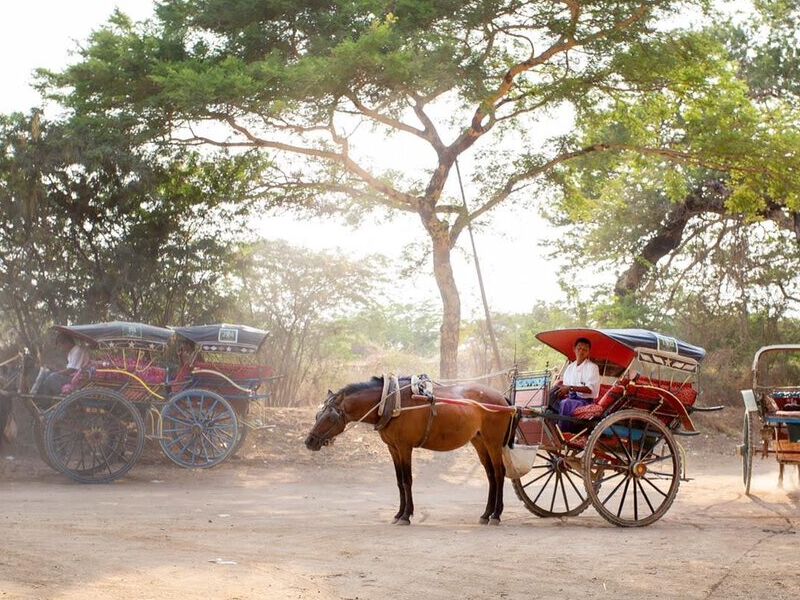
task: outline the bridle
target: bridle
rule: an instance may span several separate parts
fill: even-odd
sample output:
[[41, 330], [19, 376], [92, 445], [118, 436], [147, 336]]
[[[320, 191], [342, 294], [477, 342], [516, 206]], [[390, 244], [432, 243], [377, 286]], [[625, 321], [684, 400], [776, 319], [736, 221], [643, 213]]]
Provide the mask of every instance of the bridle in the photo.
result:
[[318, 421], [321, 415], [326, 411], [330, 411], [333, 416], [332, 422], [326, 430], [317, 434], [310, 433], [308, 437], [314, 444], [319, 443], [320, 446], [328, 446], [332, 441], [333, 437], [329, 435], [334, 429], [341, 425], [343, 429], [348, 420], [339, 405], [344, 398], [344, 394], [340, 391], [335, 394], [331, 393], [323, 404], [322, 408], [318, 412], [315, 418]]

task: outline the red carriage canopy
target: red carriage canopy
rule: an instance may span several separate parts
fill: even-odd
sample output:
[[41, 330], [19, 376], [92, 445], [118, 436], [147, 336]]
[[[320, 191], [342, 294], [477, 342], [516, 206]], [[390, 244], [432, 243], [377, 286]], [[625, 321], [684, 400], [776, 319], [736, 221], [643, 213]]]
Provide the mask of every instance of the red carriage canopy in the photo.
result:
[[600, 329], [577, 328], [547, 331], [536, 334], [536, 338], [565, 356], [571, 361], [575, 361], [574, 346], [577, 338], [586, 338], [591, 342], [591, 360], [606, 360], [625, 367], [635, 358], [635, 348], [645, 348], [669, 352], [684, 357], [690, 358], [698, 362], [702, 361], [706, 353], [704, 349], [674, 338], [643, 329]]

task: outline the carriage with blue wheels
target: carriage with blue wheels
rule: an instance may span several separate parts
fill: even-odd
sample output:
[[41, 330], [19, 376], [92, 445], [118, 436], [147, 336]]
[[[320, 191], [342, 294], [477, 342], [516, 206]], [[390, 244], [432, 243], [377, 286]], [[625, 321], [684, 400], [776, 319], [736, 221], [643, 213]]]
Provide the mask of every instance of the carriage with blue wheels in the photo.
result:
[[722, 407], [702, 408], [697, 406], [699, 366], [706, 353], [703, 349], [670, 337], [639, 329], [564, 329], [537, 333], [537, 339], [566, 357], [565, 366], [575, 359], [574, 346], [579, 337], [590, 341], [591, 360], [597, 364], [600, 375], [600, 391], [596, 399], [567, 415], [557, 413], [557, 403], [550, 393], [552, 384], [562, 376], [548, 371], [515, 373], [511, 387], [512, 400], [520, 416], [513, 443], [516, 448], [529, 450], [535, 457], [528, 472], [512, 478], [516, 494], [527, 508], [540, 518], [577, 516], [591, 504], [604, 519], [615, 525], [628, 527], [648, 525], [660, 519], [669, 509], [685, 476], [685, 456], [675, 437], [698, 434], [690, 415], [697, 410], [718, 410]]
[[800, 345], [785, 344], [762, 347], [755, 353], [752, 368], [752, 388], [741, 392], [745, 410], [743, 422], [742, 443], [737, 447], [742, 460], [742, 474], [746, 493], [750, 494], [755, 454], [764, 460], [773, 454], [779, 465], [779, 485], [783, 485], [785, 466], [795, 466], [800, 479]]
[[185, 440], [191, 437], [192, 424], [185, 417], [190, 414], [193, 419], [202, 419], [205, 414], [225, 413], [226, 419], [236, 422], [236, 434], [229, 454], [235, 454], [243, 444], [249, 429], [264, 427], [263, 420], [248, 419], [253, 402], [266, 402], [269, 398], [268, 383], [275, 378], [265, 359], [265, 343], [269, 332], [243, 325], [216, 324], [174, 328], [178, 355], [181, 366], [171, 387], [177, 392], [162, 415], [168, 423], [161, 442], [164, 453], [181, 466], [196, 467], [198, 462], [205, 462], [202, 439], [185, 449]]
[[[54, 393], [42, 393], [38, 385], [42, 376], [33, 381], [30, 358], [20, 355], [13, 393], [6, 384], [4, 395], [20, 398], [33, 416], [35, 441], [41, 457], [52, 468], [81, 483], [108, 483], [125, 475], [141, 457], [146, 439], [158, 441], [165, 455], [183, 467], [206, 468], [218, 465], [232, 455], [243, 440], [244, 418], [252, 401], [261, 397], [267, 368], [257, 363], [266, 332], [238, 325], [178, 328], [181, 332], [140, 323], [116, 322], [52, 327], [55, 333], [67, 336], [88, 354], [86, 362]], [[203, 363], [199, 351], [187, 359], [171, 374], [170, 355], [176, 340], [186, 340], [187, 336], [198, 342], [200, 349], [208, 352]], [[228, 355], [225, 361], [218, 354]]]

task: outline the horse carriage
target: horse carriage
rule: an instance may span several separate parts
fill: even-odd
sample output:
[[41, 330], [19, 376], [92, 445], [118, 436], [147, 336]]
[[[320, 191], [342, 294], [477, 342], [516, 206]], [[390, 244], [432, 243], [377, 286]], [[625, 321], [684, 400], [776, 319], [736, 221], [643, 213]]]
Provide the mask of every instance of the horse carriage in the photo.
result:
[[591, 342], [591, 358], [599, 367], [601, 382], [599, 398], [568, 416], [558, 414], [550, 397], [552, 375], [549, 371], [513, 373], [509, 399], [485, 385], [466, 383], [447, 386], [433, 382], [423, 389], [414, 377], [391, 381], [384, 377], [346, 386], [338, 391], [329, 393], [305, 442], [310, 450], [320, 450], [354, 422], [374, 424], [393, 457], [401, 504], [393, 522], [408, 525], [413, 514], [411, 457], [414, 447], [447, 452], [471, 442], [486, 472], [490, 492], [480, 523], [499, 523], [503, 507], [503, 476], [509, 477], [518, 496], [529, 510], [540, 517], [577, 516], [591, 504], [608, 521], [619, 526], [643, 526], [655, 522], [668, 511], [685, 476], [683, 452], [674, 436], [697, 434], [689, 414], [698, 410], [713, 411], [722, 407], [702, 408], [696, 407], [698, 370], [706, 352], [701, 348], [645, 330], [568, 329], [539, 333], [536, 337], [572, 362], [576, 339], [585, 338]]
[[[34, 418], [34, 437], [41, 457], [52, 468], [81, 483], [108, 483], [125, 475], [141, 456], [146, 438], [157, 440], [166, 456], [181, 467], [208, 468], [221, 463], [234, 453], [243, 440], [244, 420], [251, 401], [265, 397], [260, 391], [266, 366], [249, 373], [260, 377], [238, 377], [236, 360], [218, 361], [216, 349], [223, 353], [249, 355], [252, 361], [266, 336], [265, 332], [238, 325], [221, 325], [180, 328], [184, 333], [140, 323], [112, 322], [86, 325], [55, 326], [52, 331], [68, 337], [88, 351], [89, 359], [56, 394], [42, 394], [31, 381], [29, 356], [21, 355], [14, 395], [22, 400]], [[170, 377], [169, 355], [176, 338], [208, 343], [209, 354], [201, 363], [199, 351], [184, 359], [174, 377]], [[215, 330], [218, 342], [210, 343], [210, 337]]]
[[753, 470], [753, 458], [757, 452], [764, 459], [773, 453], [779, 465], [779, 485], [783, 484], [785, 465], [796, 465], [800, 478], [800, 345], [774, 345], [761, 348], [755, 353], [752, 369], [752, 389], [741, 391], [745, 409], [743, 427], [743, 443], [737, 447], [742, 460], [742, 473], [746, 494], [750, 493]]
[[574, 411], [570, 416], [557, 416], [550, 398], [551, 373], [547, 372], [521, 372], [514, 375], [511, 390], [512, 400], [520, 415], [513, 444], [536, 449], [536, 460], [527, 474], [513, 480], [514, 491], [526, 507], [539, 517], [577, 516], [591, 504], [604, 519], [617, 526], [644, 526], [659, 520], [669, 509], [685, 476], [685, 456], [674, 436], [698, 434], [690, 417], [691, 412], [718, 410], [722, 407], [700, 408], [696, 406], [699, 364], [706, 354], [703, 349], [669, 337], [639, 329], [567, 329], [539, 333], [536, 338], [566, 357], [567, 363], [575, 358], [573, 349], [576, 339], [585, 338], [591, 342], [591, 359], [598, 365], [601, 379], [600, 392], [595, 402]]
[[173, 450], [180, 449], [191, 428], [182, 417], [182, 413], [202, 415], [211, 410], [232, 411], [237, 423], [236, 436], [231, 454], [235, 454], [243, 444], [249, 429], [262, 427], [261, 423], [247, 419], [252, 403], [265, 400], [270, 397], [264, 385], [273, 378], [272, 369], [265, 364], [264, 343], [268, 335], [266, 331], [242, 325], [217, 324], [174, 328], [181, 366], [172, 389], [181, 390], [172, 400], [173, 408], [167, 413], [172, 425], [169, 429], [170, 437], [162, 442], [162, 446], [169, 457], [179, 465], [188, 467], [203, 466], [195, 464], [199, 457], [192, 453], [185, 455]]

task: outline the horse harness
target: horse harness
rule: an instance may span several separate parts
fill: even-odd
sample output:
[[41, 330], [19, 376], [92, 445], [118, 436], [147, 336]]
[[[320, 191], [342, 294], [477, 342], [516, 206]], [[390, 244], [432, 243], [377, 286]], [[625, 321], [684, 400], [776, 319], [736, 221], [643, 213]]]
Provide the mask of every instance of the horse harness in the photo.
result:
[[[408, 410], [412, 407], [403, 408], [401, 398], [401, 388], [397, 377], [393, 374], [383, 375], [384, 384], [381, 399], [378, 406], [379, 419], [375, 426], [375, 430], [379, 431], [385, 428], [393, 418], [399, 416], [403, 410]], [[423, 374], [418, 376], [412, 376], [410, 385], [412, 395], [425, 398], [430, 405], [425, 431], [421, 439], [414, 447], [421, 447], [426, 443], [430, 435], [433, 421], [437, 414], [436, 402], [433, 392], [433, 382], [427, 375]]]

